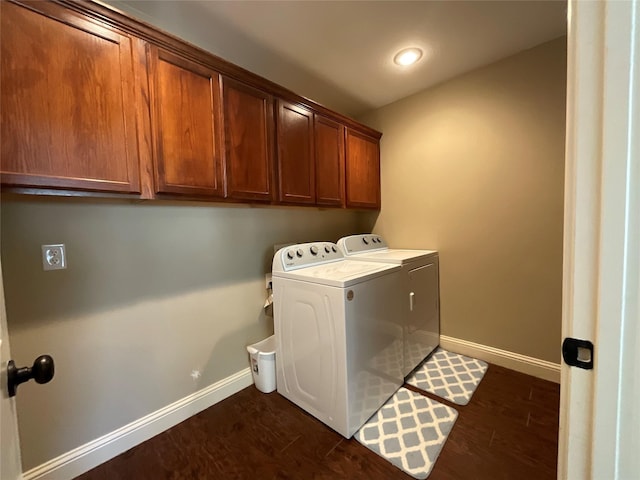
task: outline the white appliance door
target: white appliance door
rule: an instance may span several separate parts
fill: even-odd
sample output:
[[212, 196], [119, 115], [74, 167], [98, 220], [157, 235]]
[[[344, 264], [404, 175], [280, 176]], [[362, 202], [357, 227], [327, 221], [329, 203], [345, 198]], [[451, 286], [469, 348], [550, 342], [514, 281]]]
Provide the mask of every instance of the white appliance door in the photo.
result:
[[316, 285], [289, 279], [279, 279], [274, 283], [275, 329], [277, 343], [276, 360], [278, 392], [325, 423], [343, 434], [346, 420], [345, 375], [344, 329], [342, 289]]
[[438, 261], [433, 262], [409, 271], [409, 313], [408, 322], [405, 333], [405, 353], [404, 374], [407, 375], [439, 345], [440, 326], [439, 303], [439, 284]]

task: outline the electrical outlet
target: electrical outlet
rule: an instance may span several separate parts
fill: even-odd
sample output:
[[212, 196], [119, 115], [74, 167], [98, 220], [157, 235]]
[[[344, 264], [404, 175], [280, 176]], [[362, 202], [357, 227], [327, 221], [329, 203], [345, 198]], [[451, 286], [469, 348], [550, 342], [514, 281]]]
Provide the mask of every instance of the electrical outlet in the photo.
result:
[[42, 253], [42, 261], [44, 271], [51, 270], [66, 269], [67, 265], [65, 248], [65, 244], [58, 244], [54, 245], [41, 245]]

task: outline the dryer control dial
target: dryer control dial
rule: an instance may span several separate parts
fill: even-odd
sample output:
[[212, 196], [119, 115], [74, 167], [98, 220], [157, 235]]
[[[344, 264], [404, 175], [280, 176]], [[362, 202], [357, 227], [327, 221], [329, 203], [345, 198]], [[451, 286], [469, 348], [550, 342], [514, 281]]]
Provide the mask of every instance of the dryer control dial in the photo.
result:
[[299, 248], [299, 249], [296, 250], [296, 254], [298, 257], [302, 257], [303, 255], [303, 250]]
[[318, 247], [314, 245], [310, 247], [310, 253], [313, 255], [317, 255], [318, 253]]
[[290, 251], [287, 252], [287, 258], [290, 259], [290, 260], [294, 258], [294, 252], [290, 250]]

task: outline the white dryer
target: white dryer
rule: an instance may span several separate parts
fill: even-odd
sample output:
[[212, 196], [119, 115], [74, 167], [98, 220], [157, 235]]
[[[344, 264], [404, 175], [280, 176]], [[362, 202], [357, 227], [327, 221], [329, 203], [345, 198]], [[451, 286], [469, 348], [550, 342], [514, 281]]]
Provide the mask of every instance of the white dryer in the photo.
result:
[[279, 393], [347, 438], [351, 437], [385, 402], [403, 383], [402, 361], [403, 357], [403, 331], [396, 312], [404, 302], [400, 284], [401, 269], [398, 265], [346, 261], [335, 244], [326, 241], [289, 246], [281, 249], [274, 256], [272, 273], [276, 356], [277, 389]]
[[404, 296], [405, 300], [399, 313], [405, 318], [404, 329], [404, 350], [403, 373], [405, 377], [438, 347], [440, 338], [439, 275], [439, 257], [437, 251], [429, 250], [391, 249], [380, 236], [372, 234], [364, 234], [342, 237], [337, 244], [347, 259], [369, 262], [378, 262], [402, 266]]

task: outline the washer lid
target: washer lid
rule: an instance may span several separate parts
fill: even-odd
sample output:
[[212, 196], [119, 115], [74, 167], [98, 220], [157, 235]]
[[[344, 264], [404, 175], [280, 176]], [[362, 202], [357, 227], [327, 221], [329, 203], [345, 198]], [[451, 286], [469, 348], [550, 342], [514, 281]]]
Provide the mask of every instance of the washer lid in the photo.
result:
[[274, 279], [279, 277], [292, 279], [324, 285], [344, 288], [350, 286], [369, 280], [373, 278], [391, 273], [400, 269], [400, 266], [387, 263], [369, 262], [363, 261], [353, 262], [344, 260], [331, 263], [314, 266], [309, 267], [287, 272], [273, 272]]
[[354, 260], [372, 262], [378, 262], [402, 265], [418, 261], [426, 260], [431, 257], [437, 256], [438, 252], [431, 250], [390, 249], [381, 250], [358, 253], [347, 257], [350, 260]]

